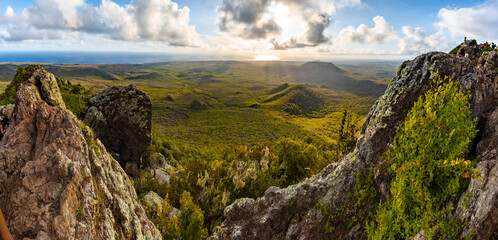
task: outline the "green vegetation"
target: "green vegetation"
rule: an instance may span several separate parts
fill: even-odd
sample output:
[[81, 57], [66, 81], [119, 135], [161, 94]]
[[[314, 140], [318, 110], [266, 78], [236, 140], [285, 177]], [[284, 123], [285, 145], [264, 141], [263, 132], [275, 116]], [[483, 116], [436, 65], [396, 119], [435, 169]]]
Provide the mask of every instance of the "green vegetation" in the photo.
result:
[[202, 211], [193, 201], [190, 193], [185, 191], [182, 195], [181, 201], [180, 213], [178, 216], [173, 214], [173, 208], [169, 203], [167, 198], [163, 199], [161, 205], [161, 210], [155, 209], [148, 204], [144, 205], [144, 208], [148, 217], [154, 224], [162, 234], [163, 239], [170, 240], [178, 239], [199, 240], [204, 238], [207, 234], [207, 229], [203, 228], [204, 218]]
[[72, 84], [70, 81], [57, 78], [57, 80], [61, 94], [65, 103], [67, 109], [71, 111], [74, 115], [80, 119], [80, 120], [84, 118], [86, 113], [86, 108], [87, 110], [89, 100], [93, 95], [93, 89], [87, 89], [80, 84]]
[[470, 119], [469, 100], [470, 96], [462, 94], [458, 81], [454, 81], [440, 78], [437, 73], [431, 89], [424, 95], [420, 97], [408, 114], [403, 124], [399, 127], [394, 140], [394, 146], [387, 152], [387, 157], [393, 177], [391, 184], [392, 199], [380, 205], [376, 215], [376, 219], [367, 226], [367, 230], [369, 239], [408, 239], [423, 229], [431, 240], [439, 228], [442, 239], [453, 239], [459, 230], [454, 228], [460, 226], [451, 215], [456, 194], [464, 188], [467, 180], [476, 170], [471, 167], [471, 162], [462, 158], [470, 141], [476, 133], [475, 122]]
[[[73, 84], [69, 81], [58, 78], [56, 78], [62, 96], [67, 108], [71, 111], [80, 119], [84, 118], [85, 113], [88, 103], [89, 99], [93, 96], [93, 90], [84, 88], [81, 84]], [[19, 66], [13, 79], [9, 85], [7, 86], [2, 94], [0, 94], [0, 105], [14, 104], [17, 91], [19, 90], [21, 83], [28, 80], [36, 70], [44, 69], [39, 65], [29, 65], [26, 67]]]
[[341, 154], [344, 155], [354, 150], [356, 143], [357, 138], [356, 135], [359, 130], [359, 117], [353, 112], [348, 108], [342, 112], [341, 122], [339, 132], [339, 137], [337, 145], [338, 152], [340, 151]]
[[15, 75], [12, 81], [6, 88], [2, 94], [0, 96], [0, 105], [3, 105], [14, 104], [17, 91], [18, 91], [22, 82], [27, 81], [36, 70], [43, 69], [38, 65], [30, 65], [25, 68], [21, 66], [18, 67]]
[[[46, 70], [58, 76], [57, 80], [67, 108], [82, 119], [89, 100], [93, 93], [92, 89], [101, 90], [110, 86], [125, 86], [132, 83], [151, 97], [153, 108], [152, 130], [153, 140], [148, 152], [143, 158], [142, 169], [134, 179], [137, 193], [141, 198], [151, 190], [166, 198], [162, 208], [182, 207], [183, 192], [189, 192], [191, 201], [203, 212], [203, 217], [193, 211], [195, 218], [190, 221], [210, 229], [223, 221], [223, 209], [240, 197], [258, 198], [271, 186], [285, 187], [298, 182], [317, 173], [326, 166], [351, 150], [354, 145], [358, 123], [366, 114], [378, 95], [385, 87], [386, 71], [377, 72], [374, 67], [361, 74], [361, 79], [344, 74], [354, 74], [354, 68], [345, 73], [332, 64], [288, 62], [263, 63], [255, 62], [177, 62], [137, 65], [43, 65]], [[180, 227], [180, 219], [169, 215], [169, 211], [152, 213], [149, 208], [148, 215], [164, 235], [165, 239], [180, 239], [187, 234], [179, 229], [188, 229], [187, 225]], [[167, 171], [171, 175], [170, 183], [159, 183], [150, 172], [151, 168], [161, 167], [166, 163], [173, 167]], [[82, 126], [85, 137], [96, 155], [100, 155], [100, 150], [93, 144], [95, 140], [86, 126]], [[1, 65], [0, 73], [12, 71], [13, 65]], [[96, 206], [95, 215], [99, 219], [102, 206]], [[379, 81], [374, 84], [370, 81], [371, 77]]]

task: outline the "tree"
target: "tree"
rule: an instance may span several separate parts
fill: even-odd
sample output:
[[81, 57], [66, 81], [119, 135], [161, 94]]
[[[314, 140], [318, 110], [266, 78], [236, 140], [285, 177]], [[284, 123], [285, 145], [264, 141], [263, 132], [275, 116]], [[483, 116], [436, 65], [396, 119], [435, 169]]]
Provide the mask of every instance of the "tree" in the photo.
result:
[[475, 126], [476, 122], [470, 119], [471, 113], [469, 109], [469, 95], [462, 94], [458, 81], [443, 79], [436, 73], [431, 89], [418, 99], [397, 131], [392, 148], [387, 152], [387, 158], [392, 176], [391, 189], [392, 199], [379, 206], [376, 216], [376, 223], [371, 223], [367, 226], [367, 230], [369, 239], [408, 239], [422, 230], [431, 237], [437, 229], [447, 224], [448, 212], [453, 208], [448, 202], [449, 198], [461, 189], [465, 178], [469, 178], [474, 171], [470, 162], [462, 158], [471, 140], [476, 134]]

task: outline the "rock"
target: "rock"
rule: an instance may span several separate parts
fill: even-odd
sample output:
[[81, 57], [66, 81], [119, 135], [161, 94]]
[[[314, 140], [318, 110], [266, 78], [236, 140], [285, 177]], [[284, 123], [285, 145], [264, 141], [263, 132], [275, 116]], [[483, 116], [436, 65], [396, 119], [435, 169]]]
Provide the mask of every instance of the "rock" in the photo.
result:
[[125, 165], [125, 172], [131, 176], [136, 176], [138, 173], [139, 169], [137, 163], [133, 162], [127, 162]]
[[154, 178], [157, 179], [159, 183], [167, 183], [169, 184], [171, 176], [170, 175], [166, 170], [162, 169], [154, 169]]
[[162, 206], [163, 198], [161, 197], [156, 193], [152, 191], [150, 191], [143, 197], [144, 204], [150, 206], [153, 210], [157, 212], [157, 215], [160, 215], [162, 212]]
[[126, 166], [126, 162], [133, 162], [140, 166], [140, 159], [151, 143], [151, 136], [152, 106], [150, 98], [144, 93], [138, 89], [133, 84], [125, 87], [111, 87], [104, 90], [89, 100], [89, 107], [84, 122], [92, 128], [110, 153], [115, 153], [121, 166]]
[[30, 78], [33, 78], [34, 82], [39, 89], [40, 96], [46, 103], [52, 106], [57, 106], [66, 107], [64, 102], [58, 86], [57, 81], [54, 75], [44, 70], [36, 70]]
[[3, 117], [10, 118], [11, 113], [13, 112], [14, 108], [15, 105], [13, 104], [9, 104], [11, 105], [1, 106], [0, 107], [0, 116]]
[[[374, 168], [375, 184], [384, 200], [390, 199], [390, 177], [387, 173], [375, 169], [386, 162], [383, 155], [392, 143], [397, 128], [403, 121], [416, 100], [429, 89], [435, 72], [453, 79], [458, 79], [471, 96], [470, 104], [472, 115], [482, 122], [479, 126], [489, 126], [483, 133], [483, 138], [476, 137], [471, 149], [477, 144], [480, 149], [496, 148], [495, 125], [491, 117], [486, 119], [485, 115], [496, 108], [498, 96], [497, 58], [496, 51], [483, 55], [475, 67], [470, 59], [456, 57], [445, 53], [433, 52], [419, 56], [411, 61], [403, 63], [396, 76], [390, 83], [384, 95], [379, 98], [371, 109], [363, 125], [355, 150], [340, 161], [330, 164], [318, 174], [298, 184], [282, 189], [271, 187], [258, 200], [248, 199], [238, 200], [226, 208], [224, 214], [226, 219], [209, 239], [366, 239], [365, 222], [358, 221], [353, 227], [348, 224], [355, 215], [351, 207], [353, 203], [352, 195], [358, 172], [365, 173], [367, 169]], [[487, 181], [483, 185], [476, 185], [478, 180], [473, 179], [468, 191], [477, 191], [473, 198], [469, 200], [471, 207], [467, 215], [462, 212], [459, 216], [470, 220], [464, 232], [476, 232], [476, 239], [486, 239], [497, 232], [496, 215], [496, 192], [498, 185], [496, 178], [496, 150], [487, 150], [486, 155], [494, 151], [495, 155], [483, 158], [492, 162], [482, 161], [479, 166]], [[372, 216], [375, 203], [366, 202], [360, 207], [366, 214]]]
[[15, 239], [161, 239], [161, 234], [147, 218], [144, 210], [138, 201], [132, 182], [117, 162], [111, 156], [92, 131], [80, 121], [68, 110], [57, 100], [57, 86], [52, 84], [52, 75], [45, 72], [38, 72], [26, 82], [22, 83], [16, 97], [16, 105], [11, 117], [11, 124], [0, 144], [0, 204], [8, 226]]

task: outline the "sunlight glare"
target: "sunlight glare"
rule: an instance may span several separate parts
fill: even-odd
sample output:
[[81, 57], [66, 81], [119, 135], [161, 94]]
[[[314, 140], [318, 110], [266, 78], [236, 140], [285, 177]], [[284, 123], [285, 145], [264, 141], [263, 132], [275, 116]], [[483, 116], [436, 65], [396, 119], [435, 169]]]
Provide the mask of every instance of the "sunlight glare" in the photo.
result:
[[280, 59], [280, 58], [274, 55], [258, 55], [252, 60], [259, 61], [279, 61]]

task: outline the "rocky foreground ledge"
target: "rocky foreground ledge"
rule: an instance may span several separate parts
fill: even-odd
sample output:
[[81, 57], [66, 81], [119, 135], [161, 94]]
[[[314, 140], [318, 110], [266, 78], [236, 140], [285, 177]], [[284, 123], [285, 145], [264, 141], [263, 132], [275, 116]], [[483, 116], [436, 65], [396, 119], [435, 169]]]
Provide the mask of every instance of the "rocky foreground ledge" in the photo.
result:
[[0, 205], [7, 221], [8, 226], [15, 239], [161, 239], [161, 235], [147, 217], [144, 210], [138, 202], [135, 190], [132, 183], [117, 161], [113, 159], [90, 129], [75, 117], [70, 111], [66, 110], [53, 75], [42, 70], [37, 70], [30, 79], [22, 84], [16, 96], [16, 105], [11, 116], [11, 124], [0, 144]]
[[[226, 220], [209, 239], [366, 239], [365, 222], [360, 219], [357, 212], [352, 210], [354, 203], [353, 195], [358, 172], [367, 173], [370, 168], [374, 169], [375, 185], [382, 199], [390, 198], [389, 188], [390, 180], [386, 173], [375, 170], [377, 166], [384, 163], [383, 155], [393, 140], [397, 128], [403, 121], [416, 100], [429, 88], [434, 72], [460, 81], [461, 85], [465, 86], [471, 95], [471, 109], [473, 117], [478, 118], [480, 132], [474, 140], [469, 150], [472, 158], [481, 159], [477, 167], [481, 174], [482, 182], [476, 179], [472, 179], [467, 191], [472, 193], [466, 198], [462, 195], [455, 213], [459, 219], [468, 221], [460, 236], [470, 235], [474, 239], [498, 239], [498, 160], [497, 156], [498, 140], [498, 61], [497, 52], [483, 53], [475, 67], [469, 59], [438, 52], [432, 52], [403, 63], [385, 93], [373, 106], [364, 123], [355, 150], [339, 162], [331, 164], [319, 174], [301, 183], [282, 189], [272, 187], [259, 199], [240, 199], [224, 210]], [[363, 203], [360, 207], [366, 216], [373, 214], [373, 204]], [[423, 234], [419, 234], [415, 239], [424, 239]]]

